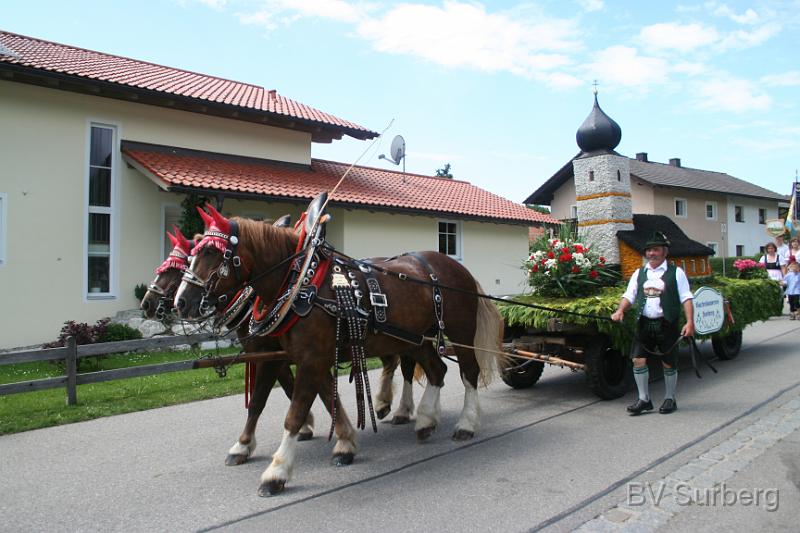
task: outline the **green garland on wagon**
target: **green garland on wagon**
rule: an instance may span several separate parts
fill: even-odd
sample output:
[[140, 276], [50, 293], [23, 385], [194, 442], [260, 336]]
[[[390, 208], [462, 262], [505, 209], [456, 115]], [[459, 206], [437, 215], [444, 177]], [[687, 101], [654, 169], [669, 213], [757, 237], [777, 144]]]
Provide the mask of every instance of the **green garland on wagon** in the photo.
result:
[[[782, 310], [781, 289], [777, 282], [767, 279], [744, 280], [712, 276], [697, 280], [690, 280], [693, 291], [704, 285], [718, 290], [731, 304], [731, 309], [734, 319], [734, 325], [727, 324], [718, 334], [725, 335], [732, 331], [741, 330], [750, 324], [781, 314]], [[546, 331], [548, 320], [556, 318], [567, 324], [593, 327], [610, 338], [615, 347], [626, 353], [629, 349], [635, 320], [633, 311], [627, 311], [623, 328], [618, 323], [582, 316], [561, 314], [557, 312], [509, 304], [499, 303], [498, 308], [505, 321], [506, 325], [511, 327], [520, 326]], [[609, 317], [616, 309], [624, 290], [623, 286], [602, 288], [597, 294], [580, 298], [549, 298], [533, 295], [524, 295], [513, 298], [522, 302], [539, 305], [563, 311]], [[701, 339], [711, 336], [697, 336]]]

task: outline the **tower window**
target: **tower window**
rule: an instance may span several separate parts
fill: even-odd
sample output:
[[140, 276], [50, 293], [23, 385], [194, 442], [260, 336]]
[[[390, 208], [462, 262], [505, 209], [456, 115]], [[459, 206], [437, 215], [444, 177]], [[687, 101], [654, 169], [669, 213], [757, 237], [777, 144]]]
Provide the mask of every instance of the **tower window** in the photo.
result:
[[618, 181], [621, 181], [621, 174], [620, 170], [617, 170], [617, 177]]
[[594, 181], [594, 171], [589, 171], [589, 181]]

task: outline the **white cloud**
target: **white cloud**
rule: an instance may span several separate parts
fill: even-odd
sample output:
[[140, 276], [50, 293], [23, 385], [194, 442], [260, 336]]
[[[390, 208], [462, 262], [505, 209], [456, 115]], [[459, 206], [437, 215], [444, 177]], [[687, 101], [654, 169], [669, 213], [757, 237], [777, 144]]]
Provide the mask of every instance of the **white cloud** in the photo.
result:
[[227, 0], [177, 0], [177, 3], [183, 7], [184, 7], [191, 3], [197, 3], [216, 10], [221, 10], [227, 5]]
[[[289, 23], [302, 18], [322, 18], [341, 22], [354, 23], [358, 22], [373, 6], [366, 4], [352, 4], [344, 0], [263, 0], [261, 4], [261, 8], [255, 11], [238, 13], [236, 15], [242, 24], [259, 25], [271, 30], [276, 28], [278, 22]], [[227, 0], [198, 0], [205, 2], [223, 2]]]
[[584, 11], [591, 12], [599, 11], [604, 8], [604, 4], [603, 0], [578, 0], [580, 4]]
[[795, 70], [779, 74], [768, 75], [761, 78], [761, 82], [765, 85], [770, 86], [800, 86], [800, 71]]
[[749, 8], [745, 10], [742, 14], [738, 14], [732, 9], [725, 4], [721, 4], [714, 9], [713, 14], [717, 16], [726, 17], [739, 24], [753, 25], [759, 22], [762, 18], [753, 9]]
[[362, 20], [357, 29], [358, 35], [372, 42], [373, 47], [380, 52], [415, 56], [448, 67], [464, 67], [487, 71], [508, 71], [518, 75], [534, 77], [548, 71], [568, 65], [571, 61], [567, 53], [578, 48], [577, 30], [573, 21], [540, 17], [535, 20], [503, 13], [488, 13], [483, 5], [446, 0], [441, 7], [421, 4], [400, 4], [381, 17]]
[[601, 80], [605, 85], [630, 87], [644, 89], [651, 85], [667, 82], [667, 72], [669, 67], [665, 60], [659, 58], [639, 55], [636, 48], [617, 45], [605, 49], [595, 54], [593, 62], [585, 66], [591, 77]]
[[643, 27], [639, 34], [638, 39], [646, 48], [661, 50], [675, 50], [681, 52], [687, 52], [697, 48], [711, 44], [718, 40], [719, 36], [715, 28], [695, 23], [682, 25], [677, 23], [660, 23]]
[[709, 66], [703, 63], [697, 62], [684, 61], [672, 65], [671, 71], [691, 76], [696, 76], [706, 74], [710, 71]]
[[695, 105], [700, 108], [715, 111], [729, 111], [737, 113], [768, 110], [771, 106], [772, 101], [768, 94], [758, 91], [752, 82], [748, 80], [725, 77], [713, 80], [698, 82], [694, 84]]
[[755, 47], [765, 42], [782, 31], [781, 23], [775, 22], [769, 22], [750, 31], [744, 30], [738, 30], [730, 33], [721, 40], [720, 45], [721, 49], [741, 49]]
[[759, 139], [745, 138], [733, 139], [733, 143], [746, 149], [750, 152], [766, 153], [775, 152], [784, 152], [788, 150], [796, 149], [800, 144], [797, 140], [785, 138]]

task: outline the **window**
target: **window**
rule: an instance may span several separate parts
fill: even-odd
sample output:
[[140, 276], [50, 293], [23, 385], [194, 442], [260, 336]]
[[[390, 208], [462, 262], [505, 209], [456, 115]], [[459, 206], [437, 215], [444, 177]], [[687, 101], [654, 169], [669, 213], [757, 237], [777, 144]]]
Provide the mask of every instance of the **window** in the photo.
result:
[[589, 176], [588, 174], [589, 180], [590, 181], [594, 181], [594, 171], [589, 171]]
[[707, 220], [716, 220], [717, 216], [716, 217], [717, 209], [717, 202], [705, 202], [705, 216]]
[[576, 219], [578, 218], [577, 205], [572, 205], [571, 208], [571, 218]]
[[734, 214], [735, 222], [738, 222], [743, 223], [744, 221], [744, 210], [743, 206], [736, 205], [735, 207], [734, 205]]
[[735, 246], [736, 254], [734, 254], [738, 257], [740, 257], [744, 255], [744, 246], [742, 245], [737, 245]]
[[114, 172], [115, 129], [110, 126], [91, 124], [90, 131], [88, 180], [87, 237], [87, 256], [86, 269], [87, 289], [90, 298], [112, 296], [112, 238], [114, 226], [113, 222]]
[[6, 265], [6, 251], [7, 233], [6, 229], [7, 193], [0, 193], [0, 266]]
[[766, 224], [767, 211], [766, 208], [759, 208], [758, 211], [759, 224], [763, 224], [762, 225]]
[[714, 242], [709, 242], [705, 244], [714, 251], [715, 256], [716, 255], [718, 248], [718, 243]]
[[686, 218], [687, 214], [687, 200], [679, 198], [674, 198], [674, 213], [676, 217]]
[[621, 174], [620, 170], [617, 170], [617, 177], [618, 181], [621, 181]]
[[759, 251], [761, 254], [765, 254], [766, 252], [766, 248], [765, 246], [761, 246], [759, 247]]
[[[182, 216], [182, 209], [180, 205], [174, 204], [162, 204], [162, 229], [161, 233], [162, 247], [162, 262], [174, 248], [164, 232], [168, 231], [172, 233], [175, 226], [180, 226], [180, 220]], [[193, 236], [190, 235], [186, 237], [191, 240]]]
[[456, 221], [439, 221], [439, 252], [456, 258], [460, 258], [460, 223]]

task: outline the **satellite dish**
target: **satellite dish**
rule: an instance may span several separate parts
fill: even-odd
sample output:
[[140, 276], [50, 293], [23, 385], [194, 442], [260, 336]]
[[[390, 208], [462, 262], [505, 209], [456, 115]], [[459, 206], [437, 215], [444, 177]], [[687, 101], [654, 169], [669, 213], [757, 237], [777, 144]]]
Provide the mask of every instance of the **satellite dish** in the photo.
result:
[[379, 159], [385, 159], [390, 161], [397, 165], [404, 160], [406, 153], [406, 146], [404, 138], [400, 135], [396, 135], [391, 144], [389, 157], [383, 154], [379, 155]]

